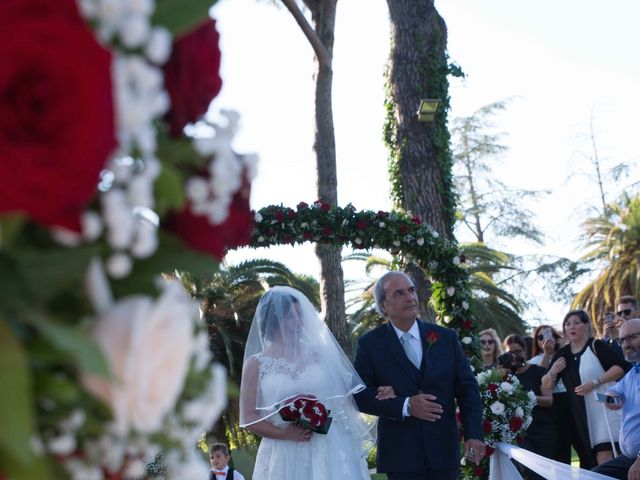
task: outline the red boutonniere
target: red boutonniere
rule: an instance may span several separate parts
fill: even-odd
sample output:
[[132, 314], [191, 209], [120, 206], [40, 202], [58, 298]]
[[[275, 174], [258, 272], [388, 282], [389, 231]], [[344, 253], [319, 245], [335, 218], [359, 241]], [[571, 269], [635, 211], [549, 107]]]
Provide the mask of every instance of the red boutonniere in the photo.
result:
[[439, 334], [435, 331], [430, 331], [426, 336], [426, 341], [428, 345], [427, 350], [428, 352], [433, 344], [435, 344], [439, 339]]

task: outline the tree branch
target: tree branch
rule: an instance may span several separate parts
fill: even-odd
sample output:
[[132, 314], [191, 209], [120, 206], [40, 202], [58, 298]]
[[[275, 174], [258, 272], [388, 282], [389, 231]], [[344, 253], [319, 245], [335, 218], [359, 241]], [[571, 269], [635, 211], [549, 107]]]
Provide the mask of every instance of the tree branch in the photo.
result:
[[326, 68], [331, 68], [331, 62], [329, 54], [319, 37], [302, 12], [294, 0], [281, 0], [284, 5], [292, 15], [311, 45], [318, 60], [320, 66]]

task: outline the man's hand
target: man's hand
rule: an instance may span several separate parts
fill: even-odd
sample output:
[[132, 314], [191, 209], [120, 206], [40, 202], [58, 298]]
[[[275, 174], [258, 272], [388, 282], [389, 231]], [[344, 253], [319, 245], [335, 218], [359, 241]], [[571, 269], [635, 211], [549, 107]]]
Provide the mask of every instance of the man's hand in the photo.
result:
[[443, 412], [442, 406], [438, 403], [436, 403], [437, 397], [429, 394], [418, 394], [411, 397], [409, 401], [410, 405], [410, 415], [426, 421], [434, 422], [439, 419], [440, 419]]
[[640, 480], [640, 457], [638, 457], [634, 463], [632, 465], [629, 470], [628, 475], [628, 480]]
[[616, 338], [617, 338], [617, 330], [616, 325], [615, 325], [613, 320], [604, 320], [603, 323], [603, 337], [611, 339]]
[[397, 397], [396, 396], [395, 392], [392, 386], [379, 386], [376, 390], [376, 394], [375, 398], [378, 400], [384, 400], [389, 399]]
[[478, 466], [480, 462], [485, 455], [486, 451], [486, 447], [483, 441], [475, 439], [469, 439], [464, 442], [464, 449], [465, 455], [468, 460], [473, 461]]
[[624, 403], [624, 398], [610, 391], [607, 391], [605, 395], [613, 397], [615, 398], [615, 403], [607, 403], [609, 402], [604, 403], [605, 408], [609, 409], [610, 410], [619, 410], [623, 407]]

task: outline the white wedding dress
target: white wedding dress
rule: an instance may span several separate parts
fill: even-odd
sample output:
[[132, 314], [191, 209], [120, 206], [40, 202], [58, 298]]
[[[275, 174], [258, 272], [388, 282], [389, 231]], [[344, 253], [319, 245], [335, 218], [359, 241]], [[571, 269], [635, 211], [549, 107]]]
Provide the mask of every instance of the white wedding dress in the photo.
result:
[[[298, 442], [263, 438], [258, 450], [253, 476], [253, 480], [291, 480], [370, 479], [363, 447], [362, 429], [352, 420], [358, 416], [351, 396], [329, 399], [323, 397], [323, 387], [326, 383], [322, 367], [316, 363], [311, 363], [302, 370], [282, 358], [257, 355], [259, 367], [258, 389], [261, 397], [266, 405], [275, 404], [282, 399], [301, 394], [313, 394], [330, 410], [333, 420], [327, 435], [313, 433], [309, 442]], [[265, 419], [282, 428], [286, 427], [287, 423], [276, 413]]]

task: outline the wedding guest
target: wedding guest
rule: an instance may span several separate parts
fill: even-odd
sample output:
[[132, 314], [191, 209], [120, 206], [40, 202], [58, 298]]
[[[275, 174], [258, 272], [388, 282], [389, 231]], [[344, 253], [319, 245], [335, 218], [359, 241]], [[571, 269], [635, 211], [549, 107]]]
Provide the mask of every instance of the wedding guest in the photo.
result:
[[[464, 451], [468, 459], [478, 464], [485, 453], [482, 423], [482, 405], [478, 386], [455, 331], [418, 320], [418, 300], [413, 281], [403, 272], [393, 271], [385, 274], [375, 283], [374, 292], [377, 311], [389, 321], [358, 338], [354, 364], [367, 388], [355, 395], [356, 401], [362, 412], [378, 416], [378, 440], [377, 470], [387, 474], [388, 479], [452, 480], [458, 478], [460, 447], [460, 434], [456, 419], [456, 405], [460, 411], [464, 442]], [[378, 386], [391, 386], [397, 396], [384, 400], [378, 399]]]
[[[565, 315], [563, 322], [563, 333], [569, 343], [560, 349], [552, 358], [550, 368], [543, 380], [543, 385], [553, 387], [560, 378], [566, 387], [573, 420], [572, 443], [580, 459], [581, 468], [590, 469], [612, 458], [612, 442], [617, 442], [620, 422], [620, 417], [614, 412], [603, 412], [602, 405], [598, 403], [592, 392], [604, 392], [629, 369], [628, 363], [613, 349], [605, 341], [593, 339], [590, 316], [583, 310], [572, 310]], [[613, 434], [610, 438], [609, 431]]]
[[635, 297], [628, 295], [624, 295], [619, 298], [615, 314], [610, 319], [606, 313], [601, 322], [602, 326], [602, 339], [617, 349], [621, 355], [623, 354], [618, 335], [619, 329], [626, 320], [640, 316], [640, 312], [638, 309], [638, 302]]
[[[551, 458], [557, 461], [567, 464], [571, 464], [571, 434], [573, 423], [566, 388], [560, 378], [553, 389], [553, 403], [552, 407], [556, 424], [556, 450]], [[538, 365], [547, 369], [551, 361], [552, 356], [562, 347], [564, 343], [560, 334], [550, 325], [543, 324], [536, 327], [533, 333], [533, 338], [535, 342], [532, 349], [533, 356], [529, 361], [530, 364]]]
[[[552, 458], [555, 452], [556, 428], [554, 415], [551, 407], [553, 399], [551, 387], [542, 387], [542, 379], [547, 370], [537, 365], [527, 363], [525, 358], [526, 346], [524, 339], [520, 335], [512, 334], [505, 338], [503, 346], [506, 352], [511, 354], [512, 364], [518, 366], [514, 373], [525, 390], [535, 392], [537, 403], [532, 412], [532, 422], [522, 435], [523, 439], [518, 443], [521, 447], [548, 458]], [[541, 476], [528, 469], [521, 467], [524, 480], [545, 480]]]
[[622, 480], [640, 480], [640, 329], [640, 319], [628, 319], [620, 328], [620, 340], [626, 360], [635, 366], [615, 385], [605, 393], [613, 398], [613, 403], [605, 402], [605, 407], [611, 410], [622, 410], [620, 438], [620, 449], [623, 454], [596, 467], [593, 471], [614, 478]]
[[210, 454], [211, 470], [209, 474], [209, 480], [245, 480], [242, 474], [228, 465], [231, 458], [228, 446], [223, 443], [214, 443], [209, 447]]
[[480, 332], [479, 334], [481, 346], [481, 352], [483, 367], [484, 370], [488, 370], [497, 366], [496, 361], [498, 356], [502, 354], [502, 350], [499, 337], [495, 329], [489, 328]]
[[[257, 307], [246, 343], [240, 392], [240, 426], [262, 437], [256, 458], [253, 478], [263, 480], [321, 480], [345, 478], [357, 480], [369, 480], [370, 476], [366, 461], [367, 447], [371, 447], [370, 426], [363, 420], [353, 400], [353, 394], [365, 388], [363, 382], [310, 301], [299, 291], [289, 287], [273, 287], [262, 296]], [[282, 408], [294, 404], [294, 400], [302, 397], [318, 401], [331, 413], [332, 421], [326, 434], [318, 433], [294, 421], [286, 421], [279, 413]], [[317, 411], [318, 421], [324, 417]]]

